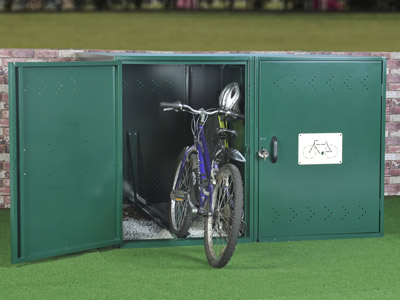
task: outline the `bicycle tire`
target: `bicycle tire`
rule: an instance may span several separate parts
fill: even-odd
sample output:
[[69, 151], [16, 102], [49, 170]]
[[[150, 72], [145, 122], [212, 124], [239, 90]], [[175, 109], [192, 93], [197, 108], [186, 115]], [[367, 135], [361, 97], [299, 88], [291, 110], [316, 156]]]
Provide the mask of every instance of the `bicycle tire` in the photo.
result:
[[[192, 223], [192, 209], [188, 198], [186, 198], [181, 202], [170, 198], [169, 207], [169, 228], [172, 233], [178, 237], [181, 238], [187, 237], [189, 234], [189, 229]], [[197, 156], [195, 153], [191, 153], [185, 162], [185, 166], [181, 178], [180, 183], [178, 183], [178, 190], [189, 193], [191, 198], [196, 199], [196, 191], [192, 181], [192, 172], [194, 172], [194, 168], [193, 164], [196, 158], [197, 162]], [[172, 188], [173, 190], [176, 185], [184, 154], [186, 149], [184, 149], [178, 156]]]
[[204, 228], [205, 228], [204, 237], [205, 250], [207, 259], [210, 265], [216, 268], [222, 268], [228, 263], [232, 256], [235, 249], [240, 231], [242, 218], [244, 197], [243, 192], [243, 181], [239, 169], [234, 165], [229, 163], [222, 166], [218, 172], [216, 178], [216, 183], [212, 197], [214, 211], [213, 215], [205, 217], [205, 221]]

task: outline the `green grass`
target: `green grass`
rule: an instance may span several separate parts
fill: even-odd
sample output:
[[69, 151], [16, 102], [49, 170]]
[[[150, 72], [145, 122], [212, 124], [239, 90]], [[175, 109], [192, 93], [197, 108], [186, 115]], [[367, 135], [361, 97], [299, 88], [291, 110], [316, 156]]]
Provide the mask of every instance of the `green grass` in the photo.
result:
[[387, 198], [385, 202], [385, 238], [291, 242], [243, 244], [238, 246], [231, 262], [223, 270], [212, 269], [206, 262], [203, 246], [189, 247], [138, 249], [122, 249], [94, 251], [16, 265], [9, 264], [9, 212], [0, 209], [0, 299], [192, 299], [333, 299], [400, 299], [400, 198]]
[[23, 14], [0, 14], [0, 48], [44, 48], [109, 49], [215, 51], [278, 50], [337, 51], [400, 51], [400, 14], [352, 14], [348, 13], [332, 14], [257, 13], [197, 12], [164, 12], [122, 13], [43, 13]]

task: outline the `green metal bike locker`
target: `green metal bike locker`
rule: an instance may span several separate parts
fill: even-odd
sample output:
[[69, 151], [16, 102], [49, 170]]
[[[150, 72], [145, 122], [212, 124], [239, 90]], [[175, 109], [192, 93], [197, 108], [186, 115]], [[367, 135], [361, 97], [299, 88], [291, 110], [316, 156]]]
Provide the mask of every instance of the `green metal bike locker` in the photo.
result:
[[[241, 167], [245, 188], [245, 217], [247, 228], [239, 242], [371, 236], [383, 234], [383, 183], [385, 62], [383, 58], [272, 56], [245, 54], [99, 54], [84, 54], [79, 62], [45, 63], [10, 63], [11, 165], [11, 198], [12, 259], [14, 263], [113, 245], [120, 247], [148, 247], [203, 244], [202, 239], [124, 240], [122, 210], [124, 201], [138, 201], [142, 208], [162, 219], [173, 169], [179, 151], [191, 142], [189, 133], [184, 131], [189, 119], [182, 114], [164, 113], [157, 107], [160, 101], [181, 101], [200, 108], [217, 104], [218, 92], [229, 82], [238, 81], [243, 91], [242, 107], [246, 120], [241, 126], [243, 136], [239, 146], [246, 157], [246, 163]], [[316, 157], [333, 143], [335, 148], [333, 160], [327, 163], [325, 157]], [[320, 163], [301, 165], [301, 159], [314, 159]], [[299, 144], [311, 151], [304, 157], [305, 149], [299, 150]], [[317, 144], [303, 141], [323, 139]], [[265, 159], [261, 157], [266, 151], [270, 154]], [[325, 138], [334, 135], [333, 142]]]
[[267, 149], [273, 155], [277, 149], [277, 160], [269, 159], [259, 159], [255, 171], [257, 178], [256, 197], [258, 201], [258, 241], [265, 241], [337, 238], [370, 236], [381, 236], [383, 232], [384, 144], [385, 106], [385, 83], [386, 63], [384, 59], [372, 57], [284, 57], [257, 57], [256, 62], [256, 88], [257, 108], [256, 118], [258, 139], [258, 149]]

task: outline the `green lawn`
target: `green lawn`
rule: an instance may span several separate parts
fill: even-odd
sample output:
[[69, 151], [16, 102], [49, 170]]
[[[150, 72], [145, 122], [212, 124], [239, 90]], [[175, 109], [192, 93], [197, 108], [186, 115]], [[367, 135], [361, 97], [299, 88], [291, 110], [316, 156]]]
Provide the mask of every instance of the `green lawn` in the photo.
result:
[[206, 262], [203, 246], [189, 247], [139, 249], [123, 249], [93, 251], [30, 263], [15, 265], [9, 264], [9, 211], [0, 210], [0, 299], [162, 299], [291, 299], [295, 300], [326, 299], [400, 299], [400, 198], [392, 198], [385, 199], [385, 238], [291, 242], [242, 244], [238, 246], [231, 262], [224, 268], [219, 270], [211, 268]]
[[189, 50], [202, 51], [225, 50], [230, 51], [261, 50], [354, 51], [400, 51], [400, 14], [298, 14], [238, 12], [234, 13], [220, 12], [166, 12], [116, 13], [62, 13], [0, 14], [0, 48], [69, 48], [153, 50]]

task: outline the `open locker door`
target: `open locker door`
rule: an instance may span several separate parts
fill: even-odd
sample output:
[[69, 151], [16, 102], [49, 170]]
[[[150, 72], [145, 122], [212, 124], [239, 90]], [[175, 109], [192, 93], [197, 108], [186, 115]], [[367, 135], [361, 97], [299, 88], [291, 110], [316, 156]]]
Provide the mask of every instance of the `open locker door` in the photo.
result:
[[61, 62], [57, 63], [20, 63], [10, 64], [11, 160], [11, 200], [12, 263], [32, 260], [91, 249], [120, 244], [122, 240], [122, 145], [121, 68], [118, 62]]

